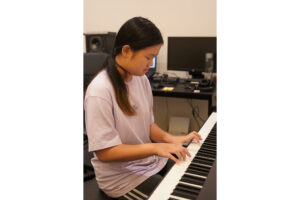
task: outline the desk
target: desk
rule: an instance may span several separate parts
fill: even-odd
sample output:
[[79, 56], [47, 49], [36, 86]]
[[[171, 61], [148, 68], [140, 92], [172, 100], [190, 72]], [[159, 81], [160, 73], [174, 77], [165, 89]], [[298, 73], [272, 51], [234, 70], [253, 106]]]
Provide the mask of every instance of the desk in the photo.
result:
[[175, 84], [167, 84], [161, 83], [166, 87], [174, 87], [174, 90], [170, 91], [162, 91], [162, 89], [154, 89], [152, 85], [153, 83], [150, 79], [150, 82], [152, 89], [153, 96], [169, 97], [186, 98], [199, 99], [208, 100], [208, 112], [210, 115], [212, 106], [212, 101], [213, 95], [215, 91], [215, 86], [214, 89], [205, 91], [200, 89], [200, 93], [194, 93], [192, 89], [187, 89], [185, 88], [191, 84], [182, 80]]

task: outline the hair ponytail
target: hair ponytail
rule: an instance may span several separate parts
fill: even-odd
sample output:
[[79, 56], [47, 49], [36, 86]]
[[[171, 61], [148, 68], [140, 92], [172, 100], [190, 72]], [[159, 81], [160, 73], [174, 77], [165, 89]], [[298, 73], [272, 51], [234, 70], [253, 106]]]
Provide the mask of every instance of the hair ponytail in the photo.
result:
[[107, 66], [107, 72], [114, 89], [116, 100], [121, 110], [126, 114], [130, 116], [132, 116], [136, 114], [135, 110], [134, 110], [129, 101], [128, 94], [128, 89], [115, 64], [114, 60], [111, 60], [114, 62], [109, 63]]

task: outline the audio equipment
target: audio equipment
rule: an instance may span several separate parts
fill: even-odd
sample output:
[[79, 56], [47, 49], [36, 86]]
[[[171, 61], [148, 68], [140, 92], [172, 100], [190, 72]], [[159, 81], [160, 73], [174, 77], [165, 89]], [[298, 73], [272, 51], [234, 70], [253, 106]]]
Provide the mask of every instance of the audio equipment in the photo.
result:
[[114, 43], [116, 35], [116, 33], [114, 32], [106, 32], [108, 33], [96, 34], [85, 34], [86, 40], [86, 51], [89, 52], [103, 52], [111, 54], [113, 50]]

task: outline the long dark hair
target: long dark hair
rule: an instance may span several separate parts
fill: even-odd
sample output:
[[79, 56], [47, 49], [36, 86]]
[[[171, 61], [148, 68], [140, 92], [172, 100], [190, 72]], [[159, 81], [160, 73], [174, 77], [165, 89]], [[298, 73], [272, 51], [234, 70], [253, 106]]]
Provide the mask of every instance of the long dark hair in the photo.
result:
[[129, 45], [133, 51], [137, 51], [154, 45], [163, 44], [163, 39], [161, 34], [158, 28], [149, 20], [145, 18], [141, 17], [134, 17], [123, 24], [120, 29], [115, 39], [114, 47], [111, 60], [110, 58], [105, 66], [107, 70], [109, 77], [114, 89], [116, 100], [121, 110], [127, 115], [132, 116], [136, 114], [135, 110], [133, 108], [130, 104], [128, 97], [128, 89], [118, 70], [117, 69], [116, 64], [114, 60], [117, 55], [120, 54], [124, 45]]

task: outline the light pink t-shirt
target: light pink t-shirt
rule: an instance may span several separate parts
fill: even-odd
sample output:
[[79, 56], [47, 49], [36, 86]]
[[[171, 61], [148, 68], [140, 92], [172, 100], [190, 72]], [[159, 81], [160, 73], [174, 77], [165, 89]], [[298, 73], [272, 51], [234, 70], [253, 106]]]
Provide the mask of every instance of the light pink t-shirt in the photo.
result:
[[[151, 143], [150, 136], [150, 126], [154, 121], [153, 113], [152, 109], [153, 105], [153, 100], [151, 88], [148, 80], [146, 76], [134, 76], [130, 82], [126, 83], [129, 90], [129, 100], [137, 114], [133, 116], [128, 116], [122, 112], [116, 101], [113, 87], [110, 81], [106, 70], [102, 70], [91, 83], [87, 89], [84, 103], [85, 109], [86, 128], [88, 136], [89, 147], [89, 151], [94, 151], [122, 144], [140, 144]], [[125, 194], [153, 175], [160, 171], [166, 165], [167, 158], [160, 157], [155, 155], [146, 158], [128, 162], [101, 162], [94, 153], [94, 157], [91, 161], [94, 168], [98, 185], [106, 194], [112, 197], [118, 197]]]

